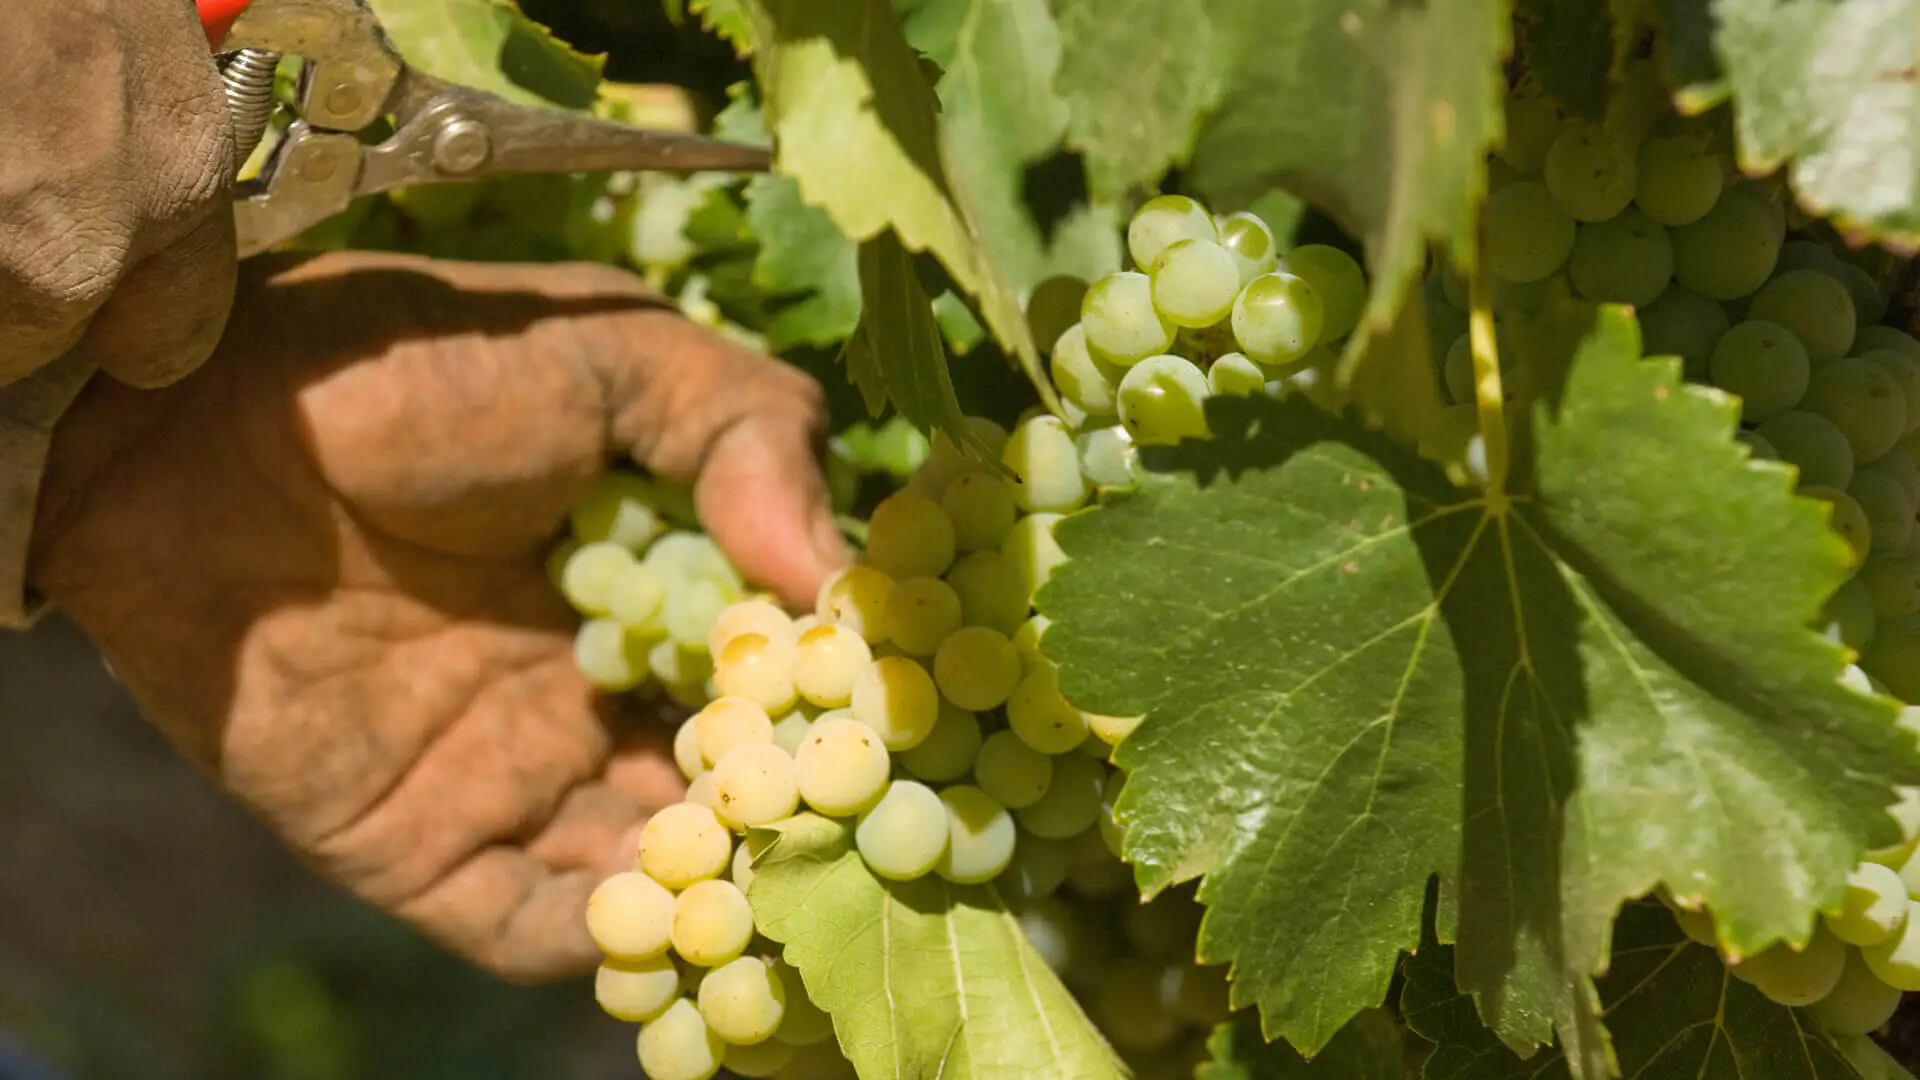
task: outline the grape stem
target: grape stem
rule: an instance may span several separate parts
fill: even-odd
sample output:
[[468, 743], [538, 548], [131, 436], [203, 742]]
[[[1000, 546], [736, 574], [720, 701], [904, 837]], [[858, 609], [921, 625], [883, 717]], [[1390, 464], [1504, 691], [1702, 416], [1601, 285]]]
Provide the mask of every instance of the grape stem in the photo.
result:
[[1493, 283], [1484, 259], [1479, 259], [1469, 281], [1469, 341], [1473, 365], [1476, 403], [1480, 430], [1484, 443], [1487, 472], [1487, 489], [1490, 512], [1498, 513], [1504, 510], [1507, 501], [1506, 484], [1509, 462], [1509, 450], [1504, 412], [1504, 390], [1498, 361], [1497, 344], [1491, 308]]

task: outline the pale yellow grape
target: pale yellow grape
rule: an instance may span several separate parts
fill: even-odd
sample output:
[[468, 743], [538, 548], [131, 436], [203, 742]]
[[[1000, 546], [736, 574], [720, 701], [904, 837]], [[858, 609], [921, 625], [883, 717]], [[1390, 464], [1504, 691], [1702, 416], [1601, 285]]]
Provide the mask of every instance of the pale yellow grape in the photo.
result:
[[[1031, 568], [1026, 569], [1014, 558], [1000, 551], [971, 553], [961, 558], [947, 574], [945, 579], [960, 600], [964, 624], [990, 627], [1006, 634], [1014, 633], [1029, 614], [1032, 594], [1029, 579]], [[1037, 565], [1046, 562], [1034, 548], [1035, 540], [1029, 537], [1013, 545], [1012, 539], [1031, 518], [1022, 519], [1003, 545], [1003, 549], [1011, 544], [1015, 555]], [[1051, 544], [1050, 534], [1044, 541]], [[1033, 515], [1050, 518], [1054, 515]]]
[[712, 623], [707, 634], [707, 644], [710, 655], [719, 656], [727, 644], [740, 634], [750, 632], [760, 634], [772, 640], [794, 637], [793, 620], [784, 610], [766, 599], [755, 599], [734, 604], [721, 613]]
[[1038, 801], [1017, 811], [1017, 819], [1022, 827], [1036, 835], [1052, 839], [1064, 839], [1082, 834], [1095, 827], [1100, 815], [1107, 769], [1102, 763], [1082, 756], [1068, 755], [1055, 758], [1053, 776], [1046, 793]]
[[916, 660], [902, 656], [876, 658], [857, 678], [853, 690], [851, 707], [854, 718], [878, 733], [887, 750], [897, 752], [910, 749], [930, 735], [938, 716], [939, 694], [933, 679]]
[[1783, 943], [1772, 947], [1731, 967], [1730, 972], [1748, 982], [1775, 1003], [1793, 1007], [1809, 1005], [1825, 996], [1838, 983], [1846, 963], [1848, 947], [1823, 928], [1818, 928], [1804, 950], [1796, 950]]
[[933, 672], [936, 685], [945, 698], [962, 708], [977, 712], [995, 708], [1006, 702], [1020, 678], [1022, 666], [1018, 652], [1003, 633], [988, 627], [972, 626], [956, 631], [941, 644], [934, 658]]
[[1043, 662], [1029, 668], [1021, 678], [1007, 702], [1006, 712], [1011, 729], [1021, 740], [1042, 753], [1063, 754], [1079, 746], [1090, 730], [1087, 716], [1067, 702], [1060, 693], [1057, 670], [1052, 664]]
[[1063, 512], [1082, 506], [1091, 492], [1079, 468], [1078, 452], [1071, 433], [1059, 418], [1043, 414], [1026, 420], [1015, 428], [1002, 452], [1002, 461], [1016, 476], [1015, 497], [1021, 509], [1031, 512]]
[[628, 870], [611, 876], [599, 884], [587, 899], [585, 919], [588, 932], [602, 952], [618, 960], [630, 962], [646, 961], [663, 955], [668, 944], [674, 900], [669, 890], [648, 874]]
[[610, 612], [607, 603], [614, 583], [622, 572], [635, 563], [635, 557], [626, 547], [607, 541], [582, 544], [574, 550], [561, 569], [559, 587], [562, 594], [575, 609], [588, 616], [605, 616]]
[[695, 778], [688, 786], [683, 801], [700, 805], [712, 810], [717, 808], [717, 796], [713, 771], [708, 771]]
[[949, 838], [946, 806], [930, 788], [913, 781], [901, 780], [892, 782], [880, 802], [860, 816], [855, 832], [856, 847], [870, 868], [881, 877], [900, 881], [913, 880], [933, 870], [946, 850]]
[[924, 741], [900, 755], [900, 763], [915, 776], [925, 781], [946, 782], [960, 778], [971, 769], [981, 747], [983, 738], [978, 718], [972, 712], [942, 700], [934, 729]]
[[876, 731], [852, 718], [829, 715], [816, 721], [794, 757], [799, 796], [814, 810], [832, 817], [851, 816], [871, 808], [885, 791], [891, 767], [891, 757]]
[[795, 762], [785, 751], [769, 742], [747, 744], [734, 749], [717, 763], [711, 773], [715, 792], [715, 812], [722, 822], [739, 831], [772, 823], [791, 816], [797, 808], [799, 799]]
[[700, 750], [697, 714], [681, 723], [676, 732], [672, 748], [675, 761], [684, 778], [690, 781], [705, 772], [709, 768]]
[[1144, 716], [1116, 717], [1083, 712], [1092, 733], [1098, 740], [1110, 747], [1116, 747], [1144, 721]]
[[1915, 917], [1913, 901], [1909, 901], [1909, 913], [1905, 924], [1900, 931], [1879, 943], [1860, 948], [1860, 954], [1867, 965], [1879, 979], [1903, 991], [1910, 992], [1920, 991], [1920, 918]]
[[713, 969], [702, 982], [698, 992], [698, 1008], [707, 1025], [730, 1044], [751, 1045], [770, 1039], [780, 1025], [784, 1013], [787, 995], [785, 986], [766, 960], [751, 956], [744, 956]]
[[834, 624], [816, 627], [801, 635], [796, 646], [793, 670], [793, 681], [800, 696], [810, 703], [825, 708], [839, 708], [851, 702], [854, 681], [872, 660], [872, 650], [859, 633], [847, 626]]
[[597, 1003], [613, 1018], [632, 1023], [642, 1023], [656, 1018], [679, 998], [681, 974], [663, 948], [660, 955], [644, 961], [607, 960], [595, 973], [595, 995]]
[[782, 713], [792, 706], [797, 698], [794, 680], [795, 646], [788, 640], [775, 640], [754, 632], [746, 632], [735, 636], [715, 659], [714, 685], [721, 695], [744, 698], [758, 705], [770, 715]]
[[786, 989], [786, 1009], [780, 1026], [775, 1033], [775, 1039], [794, 1046], [807, 1046], [822, 1042], [833, 1036], [831, 1016], [817, 1006], [806, 993], [802, 979], [797, 971], [783, 960], [775, 960], [774, 970]]
[[1218, 357], [1207, 369], [1208, 388], [1216, 395], [1251, 397], [1263, 392], [1268, 381], [1267, 373], [1244, 355], [1236, 352]]
[[1013, 857], [1016, 841], [1014, 821], [1008, 810], [979, 788], [968, 785], [953, 785], [943, 790], [939, 796], [946, 809], [949, 831], [948, 844], [935, 869], [944, 879], [962, 884], [977, 884], [991, 880], [1005, 870]]
[[[886, 610], [885, 620], [889, 630], [889, 642], [903, 653], [912, 656], [932, 656], [944, 640], [963, 625], [963, 606], [960, 596], [946, 581], [935, 577], [907, 578], [894, 585]], [[949, 489], [950, 493], [967, 479], [963, 476]]]
[[900, 491], [883, 500], [874, 509], [869, 519], [866, 555], [872, 565], [895, 579], [918, 576], [940, 576], [953, 561], [956, 543], [953, 525], [937, 502], [909, 491]]
[[744, 894], [749, 894], [754, 872], [752, 864], [753, 856], [750, 846], [744, 842], [737, 846], [730, 865], [728, 878]]
[[773, 724], [773, 745], [777, 746], [791, 755], [797, 754], [799, 746], [811, 729], [813, 720], [801, 709], [797, 708]]
[[649, 669], [647, 661], [650, 645], [645, 639], [617, 621], [605, 618], [593, 618], [582, 623], [575, 636], [573, 655], [575, 665], [591, 684], [604, 691], [619, 692], [633, 689], [646, 679]]
[[667, 889], [682, 890], [699, 881], [716, 877], [725, 871], [732, 854], [732, 837], [711, 809], [692, 803], [679, 803], [664, 808], [653, 814], [642, 830], [638, 844], [638, 864], [641, 870]]
[[672, 943], [674, 950], [683, 960], [701, 967], [714, 968], [741, 955], [751, 940], [754, 928], [752, 911], [744, 893], [731, 881], [711, 879], [693, 883], [677, 897], [672, 927]]
[[830, 576], [822, 586], [816, 600], [816, 615], [825, 622], [847, 626], [857, 632], [870, 644], [880, 644], [888, 638], [885, 615], [890, 597], [895, 585], [895, 578], [871, 566], [856, 565], [845, 568]]
[[1024, 667], [1041, 660], [1041, 642], [1050, 621], [1045, 615], [1035, 614], [1023, 623], [1017, 631], [1012, 635], [1011, 640], [1020, 655]]
[[632, 629], [651, 628], [658, 623], [669, 591], [668, 582], [655, 568], [635, 560], [615, 576], [605, 595], [609, 615], [618, 622]]
[[637, 1040], [638, 1059], [644, 1075], [650, 1080], [708, 1080], [718, 1072], [726, 1043], [706, 1025], [692, 1001], [682, 999], [675, 1002], [657, 1018], [641, 1027]]
[[960, 551], [992, 550], [997, 548], [1018, 517], [1018, 505], [1013, 487], [999, 474], [982, 470], [971, 470], [955, 478], [942, 494], [941, 507], [953, 525], [956, 547]]
[[574, 534], [585, 541], [606, 541], [616, 543], [632, 551], [640, 551], [665, 528], [656, 506], [660, 501], [660, 493], [651, 481], [629, 472], [615, 470], [602, 474], [569, 510], [569, 521]]
[[1832, 1034], [1840, 1036], [1863, 1035], [1878, 1029], [1891, 1019], [1901, 1002], [1901, 990], [1880, 980], [1857, 952], [1849, 956], [1841, 977], [1828, 995], [1811, 1006], [1812, 1013]]
[[737, 747], [751, 743], [771, 743], [773, 735], [773, 725], [765, 708], [743, 697], [720, 697], [705, 706], [691, 719], [696, 731], [696, 745], [705, 768], [710, 768]]
[[1003, 805], [1016, 810], [1034, 804], [1045, 794], [1053, 778], [1054, 757], [1033, 748], [1012, 731], [1000, 730], [989, 735], [983, 740], [974, 764], [974, 782]]

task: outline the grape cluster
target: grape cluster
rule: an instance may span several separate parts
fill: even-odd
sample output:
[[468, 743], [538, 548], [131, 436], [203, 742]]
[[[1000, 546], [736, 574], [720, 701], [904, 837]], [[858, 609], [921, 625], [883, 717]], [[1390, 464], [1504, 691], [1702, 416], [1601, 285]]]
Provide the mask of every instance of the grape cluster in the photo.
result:
[[708, 649], [709, 629], [721, 612], [747, 595], [742, 579], [711, 539], [699, 532], [672, 528], [670, 521], [691, 521], [694, 515], [688, 491], [628, 471], [609, 471], [570, 510], [570, 534], [551, 551], [548, 574], [565, 599], [585, 618], [575, 637], [574, 663], [599, 690], [627, 692], [656, 683], [674, 702], [694, 708], [710, 699], [713, 662]]
[[1071, 433], [1053, 416], [1033, 415], [1010, 432], [983, 418], [969, 420], [970, 434], [1006, 468], [993, 469], [939, 436], [925, 465], [872, 512], [864, 559], [824, 583], [813, 612], [796, 618], [764, 599], [747, 599], [720, 610], [706, 631], [715, 697], [679, 727], [674, 755], [689, 784], [686, 800], [655, 815], [643, 829], [633, 870], [607, 879], [589, 901], [588, 928], [608, 957], [599, 975], [599, 1001], [611, 1015], [641, 1024], [639, 1056], [652, 1080], [704, 1080], [722, 1066], [743, 1077], [817, 1075], [832, 1031], [774, 945], [757, 938], [748, 890], [755, 871], [743, 834], [807, 811], [851, 822], [856, 850], [877, 878], [905, 882], [931, 873], [960, 884], [991, 883], [1014, 909], [1042, 956], [1084, 990], [1095, 1017], [1120, 1049], [1166, 1065], [1167, 1075], [1189, 1075], [1206, 1027], [1226, 1014], [1226, 980], [1192, 963], [1199, 907], [1183, 893], [1140, 905], [1121, 859], [1112, 808], [1123, 778], [1108, 762], [1111, 749], [1138, 721], [1084, 713], [1063, 698], [1056, 669], [1038, 650], [1047, 621], [1031, 611], [1032, 596], [1062, 559], [1051, 528], [1095, 496]]
[[[1754, 459], [1779, 461], [1796, 469], [1800, 493], [1829, 503], [1833, 527], [1848, 544], [1857, 573], [1829, 602], [1817, 628], [1858, 655], [1844, 680], [1860, 690], [1920, 700], [1920, 539], [1914, 528], [1920, 489], [1920, 342], [1894, 327], [1877, 325], [1887, 310], [1884, 286], [1846, 249], [1812, 227], [1793, 232], [1780, 187], [1738, 175], [1724, 118], [1633, 117], [1617, 110], [1600, 124], [1572, 117], [1536, 86], [1522, 81], [1507, 101], [1508, 142], [1492, 163], [1484, 220], [1484, 259], [1495, 280], [1494, 315], [1502, 358], [1513, 353], [1512, 331], [1551, 291], [1635, 307], [1647, 356], [1680, 356], [1687, 379], [1719, 388], [1740, 401], [1743, 442]], [[1904, 991], [1920, 991], [1920, 791], [1908, 791], [1894, 811], [1909, 838], [1896, 849], [1875, 854], [1852, 872], [1841, 910], [1827, 913], [1804, 949], [1781, 944], [1751, 957], [1726, 956], [1730, 972], [1782, 1005], [1807, 1006], [1837, 1036], [1864, 1036], [1890, 1019]], [[1472, 411], [1474, 380], [1460, 279], [1441, 270], [1429, 281], [1428, 304], [1446, 341], [1443, 380], [1458, 409]], [[1714, 923], [1693, 899], [1661, 893], [1690, 938], [1718, 949]], [[1901, 725], [1920, 738], [1920, 710], [1908, 709]]]

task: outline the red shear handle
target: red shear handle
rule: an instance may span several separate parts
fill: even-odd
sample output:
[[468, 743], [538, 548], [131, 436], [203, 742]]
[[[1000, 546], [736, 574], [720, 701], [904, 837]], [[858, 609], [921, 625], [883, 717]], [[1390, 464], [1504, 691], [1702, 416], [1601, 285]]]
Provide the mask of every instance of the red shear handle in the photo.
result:
[[196, 0], [197, 10], [210, 46], [216, 48], [226, 36], [233, 22], [250, 4], [252, 0]]

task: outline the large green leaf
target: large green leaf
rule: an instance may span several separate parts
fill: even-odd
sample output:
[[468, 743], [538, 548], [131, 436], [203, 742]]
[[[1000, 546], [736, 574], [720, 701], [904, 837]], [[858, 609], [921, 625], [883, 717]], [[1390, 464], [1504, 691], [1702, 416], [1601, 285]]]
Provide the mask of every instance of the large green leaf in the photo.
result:
[[1126, 1072], [1069, 993], [1033, 949], [991, 885], [956, 886], [933, 874], [904, 884], [875, 878], [854, 849], [848, 824], [808, 813], [750, 836], [755, 855], [751, 897], [759, 931], [785, 946], [784, 956], [800, 973], [810, 997], [832, 1015], [840, 1045], [864, 1080], [1121, 1080]]
[[[847, 343], [846, 362], [849, 374], [864, 396], [871, 414], [879, 415], [885, 402], [891, 400], [902, 416], [921, 428], [965, 432], [964, 419], [949, 374], [940, 326], [935, 318], [933, 302], [915, 272], [914, 259], [889, 231], [859, 245], [858, 272], [863, 297], [858, 328]], [[972, 445], [972, 436], [962, 436]]]
[[1209, 1059], [1195, 1070], [1195, 1080], [1405, 1080], [1407, 1075], [1405, 1030], [1389, 1010], [1375, 1009], [1363, 1012], [1350, 1021], [1319, 1055], [1307, 1060], [1283, 1042], [1267, 1042], [1261, 1038], [1255, 1024], [1226, 1022], [1216, 1027], [1207, 1040]]
[[1068, 143], [1084, 156], [1090, 188], [1098, 198], [1119, 198], [1136, 184], [1156, 182], [1169, 166], [1187, 159], [1201, 116], [1218, 94], [1221, 74], [1215, 63], [1215, 33], [1204, 0], [1052, 0], [1064, 50], [1056, 87], [1069, 108]]
[[754, 281], [775, 303], [767, 330], [770, 348], [778, 350], [797, 344], [829, 346], [848, 338], [857, 324], [861, 313], [861, 294], [856, 245], [846, 238], [824, 211], [806, 204], [790, 177], [757, 176], [746, 186], [747, 218], [760, 245], [753, 272]]
[[523, 14], [512, 0], [368, 0], [371, 7], [407, 60], [428, 73], [528, 104], [553, 104], [582, 110], [594, 103], [601, 72], [601, 59], [581, 55]]
[[[1733, 978], [1714, 953], [1685, 939], [1663, 906], [1639, 902], [1623, 910], [1614, 939], [1613, 964], [1598, 988], [1613, 1032], [1622, 1075], [1643, 1080], [1854, 1080], [1859, 1076], [1836, 1045], [1805, 1013], [1774, 1004], [1753, 988]], [[1409, 961], [1400, 1007], [1411, 1029], [1436, 1045], [1421, 1075], [1427, 1080], [1566, 1080], [1568, 1064], [1556, 1050], [1522, 1061], [1476, 1022], [1472, 1001], [1454, 987], [1455, 956], [1432, 942]]]
[[1527, 1049], [1557, 1032], [1585, 1078], [1605, 1075], [1609, 1056], [1587, 976], [1601, 968], [1616, 907], [1666, 881], [1679, 895], [1704, 897], [1740, 950], [1805, 937], [1863, 849], [1894, 840], [1891, 785], [1920, 779], [1920, 757], [1892, 728], [1893, 705], [1841, 687], [1842, 650], [1804, 628], [1846, 573], [1846, 552], [1814, 503], [1793, 498], [1785, 470], [1749, 465], [1730, 439], [1737, 407], [1720, 393], [1680, 385], [1670, 363], [1641, 360], [1631, 318], [1606, 308], [1533, 413], [1532, 464], [1512, 501], [1452, 488], [1437, 469], [1394, 444], [1302, 403], [1214, 401], [1215, 439], [1176, 448], [1131, 495], [1063, 522], [1057, 534], [1070, 558], [1038, 597], [1069, 698], [1096, 712], [1147, 717], [1117, 753], [1130, 778], [1117, 809], [1140, 883], [1149, 891], [1204, 874], [1201, 958], [1235, 965], [1234, 1000], [1259, 1004], [1267, 1030], [1310, 1052], [1386, 993], [1400, 951], [1418, 943], [1428, 879], [1443, 881], [1440, 927], [1457, 949], [1458, 978], [1503, 1041]]

